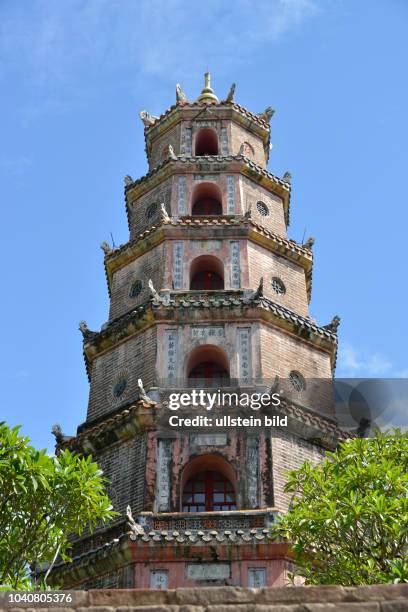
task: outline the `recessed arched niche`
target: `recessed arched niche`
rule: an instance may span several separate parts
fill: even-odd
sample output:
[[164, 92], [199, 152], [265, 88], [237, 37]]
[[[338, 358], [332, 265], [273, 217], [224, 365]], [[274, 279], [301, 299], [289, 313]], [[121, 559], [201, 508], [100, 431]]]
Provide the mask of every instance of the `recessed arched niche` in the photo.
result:
[[210, 128], [202, 128], [196, 133], [195, 144], [195, 155], [198, 156], [208, 155], [212, 156], [217, 155], [219, 151], [218, 138], [216, 131]]
[[193, 192], [192, 205], [192, 216], [213, 216], [222, 215], [223, 210], [222, 207], [222, 196], [220, 188], [216, 184], [208, 182], [198, 184]]
[[224, 290], [224, 266], [220, 259], [211, 255], [203, 255], [194, 259], [191, 264], [190, 271], [190, 290], [199, 290], [203, 291], [220, 290]]
[[187, 362], [187, 375], [190, 385], [200, 387], [215, 387], [228, 384], [230, 379], [228, 358], [225, 352], [218, 346], [206, 344], [196, 347], [189, 356]]

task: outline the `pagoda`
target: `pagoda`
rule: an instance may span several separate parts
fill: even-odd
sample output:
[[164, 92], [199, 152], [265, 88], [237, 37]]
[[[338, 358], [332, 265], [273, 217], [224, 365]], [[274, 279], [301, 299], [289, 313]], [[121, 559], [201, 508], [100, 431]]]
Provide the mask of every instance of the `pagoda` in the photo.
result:
[[[99, 331], [92, 331], [81, 321], [84, 355], [90, 386], [87, 416], [74, 437], [57, 434], [57, 452], [65, 448], [94, 457], [109, 480], [108, 492], [119, 515], [112, 524], [73, 540], [71, 563], [57, 562], [49, 579], [64, 588], [169, 588], [206, 585], [284, 586], [293, 567], [288, 544], [274, 539], [270, 529], [278, 514], [287, 510], [291, 498], [283, 491], [288, 470], [298, 467], [307, 459], [317, 463], [327, 449], [333, 449], [344, 436], [334, 417], [330, 388], [336, 361], [338, 316], [322, 327], [307, 313], [312, 290], [313, 238], [301, 245], [287, 237], [290, 213], [291, 175], [276, 176], [267, 169], [271, 147], [271, 107], [260, 113], [252, 113], [234, 100], [235, 84], [224, 99], [219, 100], [206, 73], [204, 90], [191, 102], [178, 84], [175, 103], [159, 117], [141, 111], [149, 172], [138, 180], [126, 175], [124, 191], [130, 241], [116, 249], [102, 242], [110, 306], [109, 318]], [[169, 410], [169, 394], [195, 388], [233, 390], [281, 389], [287, 389], [274, 413], [286, 418], [286, 426], [270, 428], [169, 427], [168, 419], [179, 412]]]

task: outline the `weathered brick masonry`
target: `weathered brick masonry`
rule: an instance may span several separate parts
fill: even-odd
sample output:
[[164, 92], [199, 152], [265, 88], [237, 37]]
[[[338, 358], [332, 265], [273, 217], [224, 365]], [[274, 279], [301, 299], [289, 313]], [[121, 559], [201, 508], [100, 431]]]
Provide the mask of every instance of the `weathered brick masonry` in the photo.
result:
[[[308, 315], [313, 264], [312, 239], [301, 245], [288, 238], [291, 184], [290, 173], [278, 178], [268, 170], [272, 109], [255, 115], [235, 102], [232, 90], [224, 101], [219, 101], [207, 81], [198, 99], [191, 103], [178, 87], [176, 103], [158, 118], [142, 111], [149, 172], [137, 180], [125, 176], [125, 201], [131, 239], [115, 250], [103, 242], [105, 271], [111, 303], [108, 321], [96, 332], [82, 323], [84, 354], [90, 385], [87, 417], [74, 436], [59, 436], [57, 449], [68, 448], [95, 457], [110, 481], [109, 492], [119, 518], [111, 525], [74, 541], [71, 564], [57, 563], [50, 577], [55, 584], [77, 589], [202, 587], [197, 591], [140, 591], [134, 596], [93, 593], [83, 596], [83, 606], [140, 606], [155, 602], [156, 610], [269, 609], [290, 601], [296, 590], [279, 600], [280, 586], [286, 585], [293, 566], [288, 544], [272, 540], [270, 528], [278, 513], [286, 510], [290, 501], [283, 490], [288, 471], [308, 459], [316, 463], [345, 436], [332, 416], [331, 383], [336, 361], [338, 318], [321, 327]], [[273, 414], [287, 419], [287, 426], [257, 429], [222, 426], [173, 429], [168, 425], [170, 394], [195, 387], [232, 392], [283, 390], [282, 402]], [[278, 590], [207, 590], [221, 585], [261, 587], [274, 586]], [[211, 415], [224, 416], [225, 408], [217, 402]], [[134, 517], [125, 517], [128, 504]]]

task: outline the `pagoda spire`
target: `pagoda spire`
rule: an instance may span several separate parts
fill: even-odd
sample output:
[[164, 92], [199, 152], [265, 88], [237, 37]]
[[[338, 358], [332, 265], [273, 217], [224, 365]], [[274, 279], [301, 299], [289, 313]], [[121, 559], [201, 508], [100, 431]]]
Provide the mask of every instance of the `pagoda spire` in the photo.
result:
[[197, 98], [197, 102], [206, 103], [204, 104], [218, 103], [219, 101], [212, 88], [211, 87], [211, 74], [207, 71], [204, 76], [205, 82], [204, 88], [201, 92], [200, 96]]

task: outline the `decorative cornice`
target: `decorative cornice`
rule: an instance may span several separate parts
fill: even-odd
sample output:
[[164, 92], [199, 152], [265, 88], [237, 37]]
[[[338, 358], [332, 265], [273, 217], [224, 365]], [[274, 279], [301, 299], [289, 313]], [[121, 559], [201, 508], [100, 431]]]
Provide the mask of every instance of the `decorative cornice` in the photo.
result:
[[[282, 198], [284, 208], [286, 225], [289, 225], [289, 215], [291, 184], [278, 177], [255, 163], [247, 157], [243, 155], [227, 155], [223, 156], [219, 155], [213, 156], [203, 155], [205, 156], [177, 156], [177, 160], [169, 158], [166, 159], [148, 173], [130, 184], [125, 186], [125, 196], [128, 216], [129, 210], [134, 201], [142, 195], [174, 174], [187, 171], [196, 172], [196, 165], [205, 163], [209, 165], [216, 166], [216, 164], [237, 163], [240, 173], [260, 184]], [[210, 172], [217, 172], [217, 168], [213, 167]], [[192, 165], [191, 169], [185, 166]], [[226, 172], [225, 167], [221, 172]]]
[[67, 438], [60, 442], [57, 446], [57, 452], [68, 448], [84, 454], [91, 454], [116, 442], [142, 433], [148, 430], [152, 425], [153, 419], [155, 415], [156, 405], [148, 404], [142, 400], [138, 400], [134, 404], [112, 416], [107, 418], [96, 425], [85, 429], [75, 436]]
[[100, 332], [94, 332], [84, 339], [83, 351], [89, 377], [93, 359], [100, 354], [152, 324], [158, 321], [170, 320], [189, 323], [188, 315], [190, 310], [201, 309], [203, 322], [208, 319], [215, 320], [215, 310], [219, 310], [223, 319], [242, 319], [248, 320], [248, 308], [255, 311], [249, 316], [264, 320], [329, 353], [333, 371], [335, 367], [337, 351], [337, 333], [330, 327], [320, 327], [309, 318], [304, 317], [264, 296], [257, 296], [254, 292], [242, 291], [233, 291], [200, 292], [198, 297], [194, 291], [188, 292], [168, 292], [158, 299], [152, 298], [118, 318], [106, 324]]
[[[127, 533], [101, 546], [72, 559], [70, 563], [60, 562], [55, 565], [49, 577], [49, 583], [76, 586], [92, 578], [132, 563], [156, 560], [169, 561], [178, 560], [182, 549], [183, 558], [195, 561], [198, 555], [204, 560], [212, 560], [215, 553], [220, 560], [246, 560], [263, 558], [268, 559], [285, 559], [290, 560], [292, 556], [287, 543], [274, 539], [268, 529], [253, 530], [219, 531], [214, 530], [194, 535], [188, 532], [172, 531], [164, 535], [160, 532], [151, 532], [132, 541]], [[241, 547], [245, 547], [243, 554]]]
[[[206, 105], [199, 102], [189, 102], [182, 106], [175, 104], [170, 107], [163, 113], [153, 121], [151, 125], [145, 128], [145, 132], [149, 134], [162, 123], [164, 119], [168, 119], [173, 114], [175, 114], [180, 111], [187, 115], [192, 111], [201, 110]], [[212, 108], [216, 108], [218, 111], [223, 109], [234, 110], [239, 113], [244, 117], [259, 125], [264, 131], [268, 132], [270, 129], [270, 125], [260, 116], [253, 113], [241, 105], [235, 102], [231, 102], [221, 101], [221, 102], [212, 106]]]
[[[318, 413], [309, 408], [290, 401], [281, 396], [281, 403], [277, 411], [300, 423], [304, 426], [309, 427], [319, 433], [313, 439], [314, 442], [325, 448], [334, 450], [338, 442], [346, 440], [355, 436], [353, 433], [345, 431], [338, 426], [336, 420], [327, 416]], [[307, 437], [310, 441], [310, 436]]]
[[[112, 286], [113, 273], [118, 270], [144, 253], [161, 243], [166, 239], [174, 237], [180, 238], [177, 232], [181, 228], [191, 231], [194, 238], [200, 238], [200, 230], [207, 232], [209, 227], [213, 230], [215, 238], [218, 230], [223, 230], [228, 228], [233, 236], [240, 235], [261, 244], [270, 250], [279, 254], [299, 264], [305, 271], [309, 302], [311, 295], [311, 283], [313, 260], [312, 251], [304, 246], [281, 236], [269, 230], [245, 216], [235, 216], [199, 217], [188, 216], [182, 217], [174, 217], [169, 220], [162, 220], [140, 234], [134, 239], [123, 245], [106, 253], [104, 260], [105, 270], [109, 294]], [[191, 238], [187, 234], [185, 238]]]
[[177, 530], [153, 530], [148, 533], [142, 534], [131, 534], [130, 539], [140, 544], [150, 542], [157, 543], [155, 542], [170, 543], [176, 546], [180, 544], [201, 544], [205, 545], [214, 544], [227, 544], [232, 543], [238, 545], [244, 544], [250, 542], [261, 542], [267, 540], [273, 540], [270, 529], [265, 528], [261, 529], [255, 529], [245, 530], [241, 529], [235, 530], [200, 530], [196, 532]]

